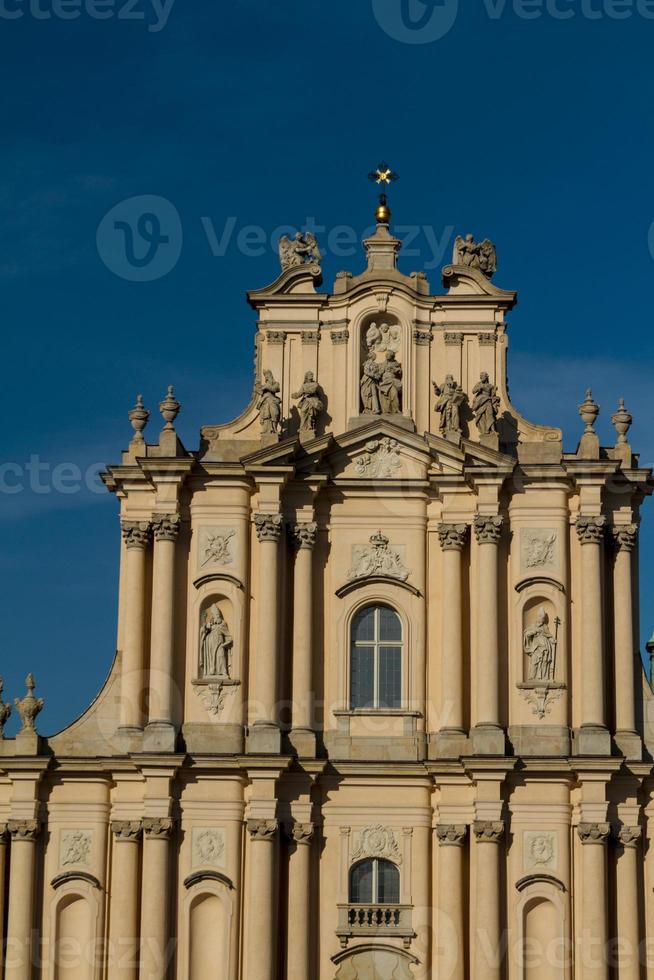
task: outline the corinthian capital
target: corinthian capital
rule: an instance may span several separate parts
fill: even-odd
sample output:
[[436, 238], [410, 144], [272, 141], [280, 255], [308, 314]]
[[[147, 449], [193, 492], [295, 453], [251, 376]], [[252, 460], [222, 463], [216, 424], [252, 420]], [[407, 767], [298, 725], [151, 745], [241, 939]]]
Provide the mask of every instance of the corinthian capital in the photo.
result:
[[177, 514], [153, 514], [152, 524], [155, 540], [160, 541], [176, 541], [178, 536], [180, 524], [180, 516]]
[[311, 550], [315, 547], [317, 528], [317, 524], [313, 522], [309, 523], [300, 523], [293, 526], [293, 537], [295, 545], [299, 549], [307, 549]]
[[475, 517], [474, 528], [476, 537], [479, 544], [498, 544], [501, 538], [503, 523], [503, 518], [499, 516], [489, 516], [478, 515]]
[[464, 524], [441, 524], [438, 531], [441, 547], [443, 551], [462, 551], [465, 546], [468, 534], [468, 526]]
[[260, 542], [267, 541], [279, 542], [282, 526], [282, 517], [278, 514], [254, 514], [254, 521], [258, 538]]
[[499, 844], [503, 838], [505, 829], [503, 821], [475, 821], [473, 829], [477, 841], [481, 843], [490, 843]]
[[639, 530], [638, 526], [634, 524], [627, 525], [613, 526], [612, 531], [613, 540], [617, 550], [622, 550], [630, 553], [634, 551], [637, 543]]
[[611, 828], [609, 823], [589, 823], [585, 822], [579, 824], [577, 831], [582, 844], [604, 844], [608, 842], [610, 835]]
[[122, 842], [137, 842], [140, 838], [142, 834], [142, 826], [141, 821], [112, 821], [111, 825], [111, 829], [117, 841]]
[[7, 829], [13, 840], [26, 841], [35, 841], [39, 835], [41, 827], [39, 821], [34, 819], [27, 820], [10, 820], [7, 825]]
[[447, 825], [438, 825], [436, 829], [438, 842], [440, 846], [452, 846], [463, 847], [465, 843], [467, 835], [467, 825]]
[[638, 848], [642, 834], [642, 828], [639, 826], [622, 826], [618, 833], [618, 840], [621, 845], [626, 848]]
[[253, 840], [264, 841], [270, 842], [275, 840], [278, 830], [278, 821], [275, 819], [265, 820], [251, 819], [247, 821], [247, 829], [250, 835]]
[[582, 545], [591, 544], [601, 544], [603, 540], [606, 523], [606, 516], [585, 516], [581, 515], [577, 518], [576, 527], [579, 540]]
[[151, 529], [149, 522], [143, 521], [122, 521], [121, 526], [123, 537], [127, 548], [144, 550], [150, 541]]
[[142, 822], [142, 828], [146, 838], [157, 840], [168, 840], [172, 836], [173, 828], [173, 821], [169, 818], [144, 818]]
[[292, 828], [292, 837], [294, 842], [299, 845], [308, 845], [312, 842], [314, 834], [314, 824], [312, 823], [305, 824], [295, 823]]

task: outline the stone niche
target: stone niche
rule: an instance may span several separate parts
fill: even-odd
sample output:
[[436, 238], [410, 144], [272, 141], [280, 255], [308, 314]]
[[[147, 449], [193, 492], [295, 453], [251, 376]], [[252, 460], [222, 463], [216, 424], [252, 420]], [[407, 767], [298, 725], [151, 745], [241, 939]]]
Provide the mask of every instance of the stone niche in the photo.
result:
[[241, 680], [241, 662], [240, 617], [232, 599], [220, 590], [218, 582], [210, 583], [197, 607], [191, 654], [191, 682], [193, 690], [203, 710], [195, 720], [207, 722], [240, 723], [238, 690]]

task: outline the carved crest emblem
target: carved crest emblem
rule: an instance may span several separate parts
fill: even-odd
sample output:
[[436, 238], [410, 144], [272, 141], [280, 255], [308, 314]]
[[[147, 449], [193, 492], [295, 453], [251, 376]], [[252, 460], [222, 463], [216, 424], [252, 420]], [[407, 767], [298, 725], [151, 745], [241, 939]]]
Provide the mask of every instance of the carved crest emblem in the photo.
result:
[[556, 530], [540, 529], [524, 529], [522, 540], [523, 562], [525, 568], [549, 568], [555, 566], [557, 559], [557, 546], [558, 536]]
[[552, 870], [556, 868], [557, 850], [557, 839], [555, 834], [542, 832], [525, 832], [523, 848], [524, 854], [524, 867], [526, 871], [539, 868]]
[[398, 474], [397, 471], [402, 467], [402, 461], [399, 452], [399, 443], [393, 439], [386, 437], [380, 440], [372, 440], [366, 443], [364, 453], [356, 460], [356, 471], [359, 475], [371, 478], [386, 479]]
[[209, 866], [216, 867], [221, 865], [225, 849], [224, 831], [218, 829], [194, 829], [192, 838], [193, 846], [193, 866]]
[[382, 825], [374, 825], [361, 830], [357, 847], [352, 854], [353, 861], [368, 857], [389, 859], [401, 865], [402, 857], [393, 830]]
[[398, 552], [392, 549], [388, 538], [379, 531], [370, 538], [370, 544], [363, 546], [353, 546], [353, 563], [348, 575], [348, 580], [353, 581], [364, 578], [379, 576], [405, 581], [408, 579], [410, 572], [404, 565]]

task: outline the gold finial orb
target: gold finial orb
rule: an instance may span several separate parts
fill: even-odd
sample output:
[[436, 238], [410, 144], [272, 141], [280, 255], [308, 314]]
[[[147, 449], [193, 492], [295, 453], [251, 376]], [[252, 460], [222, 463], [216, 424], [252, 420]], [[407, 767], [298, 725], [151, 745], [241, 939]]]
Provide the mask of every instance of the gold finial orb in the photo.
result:
[[392, 213], [388, 205], [386, 195], [382, 194], [380, 198], [380, 203], [375, 212], [377, 224], [390, 224]]
[[[369, 179], [379, 185], [388, 186], [399, 179], [399, 175], [392, 170], [387, 163], [381, 162], [376, 170], [369, 173]], [[392, 213], [388, 205], [387, 195], [383, 192], [380, 196], [379, 205], [376, 210], [376, 220], [378, 224], [389, 224], [391, 219]]]

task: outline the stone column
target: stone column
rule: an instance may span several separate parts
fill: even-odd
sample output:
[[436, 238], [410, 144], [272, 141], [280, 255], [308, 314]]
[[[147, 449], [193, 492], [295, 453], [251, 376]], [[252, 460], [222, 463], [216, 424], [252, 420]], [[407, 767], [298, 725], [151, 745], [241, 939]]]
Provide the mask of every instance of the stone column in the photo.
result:
[[462, 553], [466, 543], [469, 528], [465, 525], [442, 524], [438, 531], [443, 554], [442, 631], [441, 656], [441, 711], [439, 740], [446, 739], [457, 743], [464, 734], [464, 661], [463, 638], [462, 597]]
[[175, 730], [173, 716], [174, 663], [175, 556], [180, 519], [178, 514], [154, 514], [153, 519], [154, 543], [149, 694], [149, 720], [144, 747], [145, 751], [175, 751]]
[[463, 862], [467, 831], [467, 825], [440, 825], [436, 828], [439, 847], [438, 862], [438, 900], [437, 941], [434, 945], [432, 971], [435, 976], [440, 972], [440, 966], [449, 980], [466, 980], [465, 957], [465, 932]]
[[581, 649], [581, 671], [582, 677], [581, 696], [582, 726], [577, 738], [579, 755], [597, 755], [610, 754], [610, 736], [606, 729], [605, 698], [605, 674], [603, 652], [602, 576], [602, 549], [606, 517], [579, 516], [576, 525], [581, 547], [582, 568], [581, 597], [582, 638]]
[[169, 931], [169, 844], [173, 829], [172, 820], [165, 818], [145, 818], [142, 823], [144, 835], [142, 882], [141, 935], [140, 980], [163, 980], [167, 975], [170, 958], [174, 952], [173, 937]]
[[0, 977], [2, 976], [2, 972], [4, 960], [4, 953], [5, 931], [4, 926], [5, 920], [6, 898], [6, 890], [7, 846], [9, 838], [8, 828], [6, 824], [0, 824]]
[[582, 844], [582, 892], [581, 937], [577, 944], [577, 954], [581, 963], [580, 980], [609, 980], [607, 916], [607, 887], [606, 844], [610, 835], [610, 825], [606, 823], [581, 823], [578, 827], [578, 834]]
[[292, 710], [292, 723], [291, 742], [300, 757], [316, 757], [316, 738], [313, 729], [313, 650], [312, 635], [313, 613], [313, 551], [315, 546], [317, 527], [316, 523], [304, 523], [294, 526], [293, 535], [297, 550], [295, 565], [294, 587], [293, 635]]
[[309, 978], [313, 975], [312, 950], [312, 908], [311, 865], [314, 824], [297, 824], [293, 825], [291, 841], [292, 848], [289, 859], [288, 909], [287, 980], [298, 978]]
[[32, 931], [34, 923], [36, 844], [40, 829], [38, 820], [10, 820], [7, 827], [11, 837], [10, 872], [8, 908], [7, 942], [5, 954], [5, 980], [31, 980], [33, 973]]
[[277, 910], [278, 896], [277, 892], [276, 863], [278, 836], [278, 821], [273, 820], [248, 820], [247, 827], [250, 837], [249, 859], [250, 863], [248, 912], [249, 922], [248, 926], [247, 973], [248, 980], [276, 980], [277, 950], [276, 942], [277, 932]]
[[249, 751], [278, 753], [282, 748], [277, 717], [278, 637], [279, 625], [279, 544], [283, 520], [279, 514], [256, 514], [254, 520], [259, 542], [259, 593], [257, 598], [258, 612], [258, 635], [254, 676], [253, 708], [254, 724], [249, 740]]
[[142, 702], [144, 683], [145, 570], [146, 566], [146, 552], [150, 539], [150, 525], [146, 522], [122, 521], [122, 531], [126, 546], [126, 573], [124, 647], [122, 657], [120, 728], [129, 732], [141, 731], [142, 726]]
[[617, 947], [619, 964], [617, 974], [621, 980], [641, 980], [641, 974], [639, 958], [640, 951], [639, 946], [640, 942], [639, 919], [640, 914], [639, 865], [643, 864], [640, 844], [642, 832], [640, 826], [621, 826], [618, 835], [617, 880], [617, 937], [620, 941]]
[[108, 965], [108, 980], [135, 980], [138, 976], [139, 946], [139, 857], [142, 829], [140, 821], [113, 821], [111, 827], [113, 834], [113, 843], [110, 888], [109, 942]]
[[477, 705], [477, 716], [475, 729], [472, 734], [474, 754], [505, 754], [505, 740], [499, 717], [499, 653], [498, 546], [501, 538], [503, 519], [498, 516], [479, 516], [475, 518], [474, 528], [478, 543], [477, 606], [477, 647], [474, 667]]
[[642, 755], [640, 739], [636, 731], [635, 702], [635, 677], [636, 655], [634, 644], [632, 555], [637, 543], [638, 529], [636, 525], [613, 526], [613, 536], [616, 549], [614, 569], [614, 640], [615, 658], [614, 667], [615, 689], [615, 716], [616, 740], [627, 757], [640, 759]]
[[473, 967], [472, 980], [500, 980], [504, 973], [503, 966], [504, 951], [502, 941], [500, 869], [500, 862], [503, 852], [500, 846], [504, 836], [504, 822], [476, 821], [474, 825], [476, 860], [476, 883], [475, 930], [472, 937], [473, 955]]

